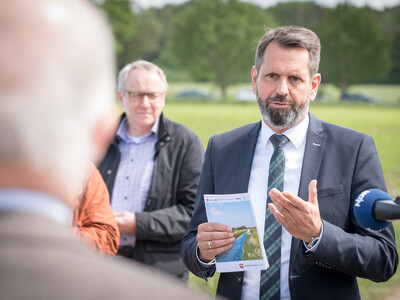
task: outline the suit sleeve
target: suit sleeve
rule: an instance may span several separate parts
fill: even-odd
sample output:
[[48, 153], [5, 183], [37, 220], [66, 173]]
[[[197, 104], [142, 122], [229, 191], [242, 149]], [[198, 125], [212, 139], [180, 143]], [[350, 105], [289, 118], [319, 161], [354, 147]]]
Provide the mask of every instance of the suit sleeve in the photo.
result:
[[214, 188], [212, 170], [211, 161], [212, 143], [212, 139], [210, 139], [206, 152], [196, 197], [195, 207], [194, 212], [189, 224], [187, 232], [183, 239], [181, 247], [181, 256], [187, 268], [195, 275], [203, 278], [212, 277], [215, 271], [215, 266], [207, 269], [203, 268], [198, 261], [196, 253], [197, 249], [197, 242], [196, 238], [197, 234], [197, 229], [200, 224], [207, 222], [207, 218], [205, 208], [203, 197], [204, 194], [214, 194]]
[[[345, 167], [350, 168], [354, 168], [350, 186], [343, 189], [349, 189], [349, 193], [345, 193], [340, 197], [350, 197], [349, 206], [343, 210], [349, 209], [347, 217], [337, 224], [332, 220], [337, 220], [337, 216], [331, 220], [323, 219], [324, 232], [319, 246], [315, 253], [309, 257], [307, 262], [308, 266], [316, 264], [351, 276], [355, 276], [369, 279], [376, 282], [380, 282], [388, 280], [396, 272], [398, 261], [398, 256], [396, 248], [394, 232], [392, 225], [380, 232], [367, 230], [360, 226], [356, 220], [353, 212], [354, 202], [358, 195], [365, 190], [372, 188], [387, 190], [378, 156], [372, 137], [365, 135], [359, 145], [354, 166], [350, 164]], [[332, 210], [337, 208], [331, 207], [336, 204], [331, 202], [330, 206]], [[327, 201], [319, 198], [319, 202]]]

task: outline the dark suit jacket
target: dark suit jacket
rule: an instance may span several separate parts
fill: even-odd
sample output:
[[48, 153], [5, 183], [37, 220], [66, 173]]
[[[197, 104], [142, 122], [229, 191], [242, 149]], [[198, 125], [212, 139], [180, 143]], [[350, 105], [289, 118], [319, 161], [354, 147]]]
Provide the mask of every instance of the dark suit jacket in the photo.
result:
[[[313, 178], [318, 180], [318, 198], [321, 217], [323, 221], [324, 232], [318, 248], [314, 254], [306, 254], [302, 241], [292, 237], [289, 271], [289, 287], [292, 300], [303, 299], [360, 299], [356, 277], [367, 278], [378, 282], [388, 280], [396, 271], [398, 259], [392, 225], [381, 232], [371, 232], [361, 227], [355, 219], [353, 212], [353, 202], [362, 191], [371, 188], [386, 190], [384, 178], [374, 142], [370, 136], [321, 121], [309, 114], [310, 118], [298, 195], [304, 200], [308, 200], [308, 184]], [[203, 194], [247, 193], [255, 146], [261, 126], [261, 122], [249, 125], [212, 137], [209, 141], [199, 185], [194, 214], [189, 225], [189, 229], [183, 240], [181, 254], [185, 263], [191, 272], [201, 277], [212, 276], [216, 268], [210, 272], [202, 269], [196, 258], [196, 243], [197, 225], [207, 221], [204, 205]], [[231, 299], [240, 299], [243, 280], [243, 272], [221, 274], [218, 286], [217, 293]]]
[[[101, 257], [77, 239], [70, 229], [50, 219], [35, 214], [20, 212], [6, 212], [0, 211], [0, 299], [23, 299], [52, 300], [83, 299], [87, 300], [110, 299], [172, 299], [204, 299], [188, 289], [180, 281], [171, 279], [167, 274], [160, 275], [157, 271], [150, 272], [145, 266], [123, 258], [119, 261], [115, 259]], [[157, 289], [153, 288], [156, 281]]]

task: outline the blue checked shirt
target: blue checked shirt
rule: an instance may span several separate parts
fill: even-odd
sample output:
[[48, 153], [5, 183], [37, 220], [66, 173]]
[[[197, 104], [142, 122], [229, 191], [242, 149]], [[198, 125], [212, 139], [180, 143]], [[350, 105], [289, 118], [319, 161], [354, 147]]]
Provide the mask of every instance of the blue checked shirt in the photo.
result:
[[[157, 120], [148, 134], [140, 137], [133, 137], [128, 134], [128, 123], [125, 117], [117, 131], [117, 135], [120, 139], [119, 147], [121, 154], [121, 158], [116, 176], [112, 194], [111, 205], [114, 212], [119, 212], [128, 211], [134, 213], [143, 211], [151, 183], [154, 167], [154, 163], [155, 145], [157, 141], [157, 137], [159, 120]], [[123, 246], [129, 245], [134, 247], [137, 237], [133, 234], [121, 234], [120, 245]]]

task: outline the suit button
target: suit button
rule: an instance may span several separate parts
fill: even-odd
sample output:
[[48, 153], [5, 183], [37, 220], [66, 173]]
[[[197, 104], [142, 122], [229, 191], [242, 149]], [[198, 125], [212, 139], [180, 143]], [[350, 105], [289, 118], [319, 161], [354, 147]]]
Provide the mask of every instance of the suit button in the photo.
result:
[[243, 280], [243, 278], [244, 277], [241, 276], [237, 277], [237, 282], [238, 284], [242, 284]]
[[108, 170], [107, 171], [107, 175], [108, 175], [112, 174], [112, 170], [110, 169]]

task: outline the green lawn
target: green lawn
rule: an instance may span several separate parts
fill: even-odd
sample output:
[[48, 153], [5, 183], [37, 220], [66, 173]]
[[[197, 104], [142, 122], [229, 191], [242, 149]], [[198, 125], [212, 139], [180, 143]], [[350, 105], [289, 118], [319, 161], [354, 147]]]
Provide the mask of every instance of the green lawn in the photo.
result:
[[[392, 196], [400, 195], [400, 106], [394, 104], [400, 93], [399, 86], [394, 86], [388, 93], [382, 93], [383, 88], [371, 88], [370, 93], [376, 95], [377, 89], [380, 96], [385, 95], [389, 106], [347, 105], [339, 105], [335, 103], [326, 105], [317, 103], [311, 105], [311, 112], [318, 118], [363, 132], [372, 135], [376, 144], [382, 165], [389, 192]], [[196, 103], [168, 101], [164, 111], [167, 117], [183, 124], [195, 131], [199, 136], [206, 148], [209, 137], [215, 134], [226, 131], [248, 123], [260, 121], [260, 115], [256, 103], [234, 103], [233, 101], [219, 102]], [[383, 299], [392, 292], [394, 287], [400, 287], [400, 276], [399, 271], [389, 282], [377, 284], [367, 280], [359, 280], [363, 300]], [[204, 291], [210, 295], [214, 295], [218, 274], [206, 282], [191, 275], [189, 282], [191, 287]], [[400, 233], [400, 223], [394, 222], [397, 237]]]

